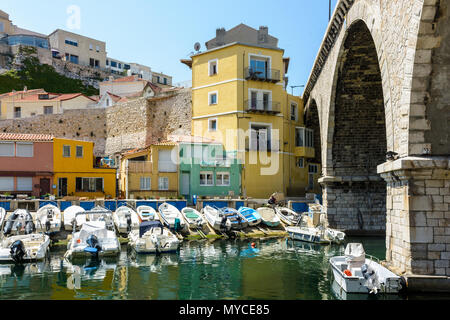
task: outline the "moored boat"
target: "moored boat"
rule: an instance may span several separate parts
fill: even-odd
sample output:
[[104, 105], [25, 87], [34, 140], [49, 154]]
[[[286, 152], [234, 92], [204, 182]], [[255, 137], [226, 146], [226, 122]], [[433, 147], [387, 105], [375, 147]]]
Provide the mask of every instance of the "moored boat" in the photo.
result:
[[154, 221], [145, 221], [140, 224], [139, 229], [134, 229], [128, 234], [129, 244], [137, 253], [162, 253], [173, 252], [177, 250], [180, 242], [176, 236], [166, 228], [162, 224], [159, 220]]
[[79, 216], [75, 215], [80, 212], [85, 212], [85, 209], [79, 206], [75, 205], [74, 205], [65, 209], [63, 213], [64, 229], [70, 231], [74, 230], [73, 229], [74, 223], [75, 225], [76, 230], [77, 229], [81, 228], [82, 224], [86, 222], [86, 215], [77, 215]]
[[48, 204], [38, 209], [36, 213], [36, 227], [37, 231], [51, 233], [55, 232], [59, 232], [61, 228], [61, 212], [58, 207], [51, 204]]
[[21, 235], [32, 234], [36, 230], [32, 215], [28, 210], [24, 209], [16, 209], [6, 220], [3, 229], [3, 233], [5, 236], [10, 235]]
[[205, 226], [207, 222], [199, 212], [192, 208], [186, 207], [181, 210], [181, 213], [183, 217], [187, 223], [190, 229], [203, 229]]
[[257, 210], [251, 208], [245, 207], [240, 207], [238, 211], [241, 215], [242, 214], [247, 221], [249, 226], [254, 226], [258, 225], [261, 221], [261, 217]]
[[248, 222], [242, 214], [237, 210], [232, 208], [226, 207], [227, 208], [223, 208], [219, 209], [227, 218], [231, 223], [231, 229], [237, 230], [241, 230], [247, 227], [248, 227]]
[[[158, 211], [160, 216], [163, 221], [163, 223], [171, 229], [178, 229], [182, 230], [186, 228], [186, 224], [184, 220], [180, 211], [174, 206], [170, 204], [165, 202], [159, 206]], [[177, 226], [175, 225], [180, 224]]]
[[257, 209], [257, 210], [261, 217], [261, 222], [266, 225], [270, 227], [275, 227], [279, 226], [281, 222], [279, 217], [276, 213], [274, 208], [268, 207], [262, 207]]
[[214, 230], [222, 232], [226, 232], [230, 231], [231, 227], [231, 221], [219, 210], [210, 206], [205, 206], [201, 211], [205, 218], [208, 223]]
[[2, 207], [0, 207], [0, 228], [4, 227], [3, 226], [4, 220], [5, 222], [6, 214], [7, 214], [5, 209]]
[[138, 206], [136, 211], [140, 220], [140, 222], [147, 221], [152, 221], [156, 219], [157, 219], [157, 213], [155, 209], [153, 207], [149, 206], [141, 205], [143, 206]]
[[113, 215], [113, 220], [117, 229], [119, 233], [127, 233], [131, 231], [131, 229], [137, 229], [139, 226], [140, 220], [139, 222], [139, 217], [136, 211], [131, 208], [127, 206], [122, 206], [117, 208]]
[[7, 237], [2, 240], [0, 246], [0, 262], [11, 262], [20, 263], [40, 260], [44, 259], [48, 252], [48, 248], [50, 243], [49, 235], [32, 233], [33, 234], [19, 235]]
[[359, 243], [349, 243], [346, 247], [344, 256], [338, 256], [330, 258], [330, 262], [335, 280], [342, 289], [349, 293], [399, 293], [403, 286], [401, 278], [374, 260], [376, 258], [366, 256], [363, 246]]
[[275, 211], [281, 221], [289, 226], [296, 225], [300, 223], [301, 219], [301, 215], [290, 209], [285, 207], [275, 207]]

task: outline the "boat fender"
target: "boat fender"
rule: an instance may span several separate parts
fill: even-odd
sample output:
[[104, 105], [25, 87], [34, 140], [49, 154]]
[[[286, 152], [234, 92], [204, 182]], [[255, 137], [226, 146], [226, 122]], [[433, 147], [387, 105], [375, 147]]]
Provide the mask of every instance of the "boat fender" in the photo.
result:
[[45, 227], [47, 232], [51, 231], [50, 230], [51, 224], [49, 220], [47, 219], [45, 223]]
[[16, 219], [18, 215], [16, 214], [12, 214], [8, 219], [3, 230], [3, 234], [6, 235], [10, 234], [13, 226], [14, 222]]
[[132, 221], [130, 213], [129, 215], [128, 213], [126, 217], [127, 223], [127, 232], [130, 232], [131, 231], [131, 227]]
[[23, 260], [23, 258], [25, 255], [26, 254], [24, 245], [22, 241], [21, 240], [17, 240], [11, 245], [10, 249], [10, 253], [12, 258], [15, 263], [21, 263]]
[[344, 274], [347, 276], [351, 277], [352, 275], [351, 271], [347, 269], [345, 271], [344, 269]]
[[34, 221], [27, 221], [25, 227], [25, 234], [30, 234], [34, 232], [35, 230], [35, 226], [33, 222]]

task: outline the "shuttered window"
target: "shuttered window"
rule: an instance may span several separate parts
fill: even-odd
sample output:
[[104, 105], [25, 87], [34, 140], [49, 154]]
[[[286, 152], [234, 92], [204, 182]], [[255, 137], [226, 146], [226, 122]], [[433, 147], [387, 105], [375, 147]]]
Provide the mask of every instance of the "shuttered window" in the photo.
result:
[[14, 157], [14, 143], [12, 142], [0, 142], [0, 156], [3, 157]]
[[32, 183], [32, 178], [30, 177], [18, 177], [17, 180], [17, 191], [32, 191], [33, 188]]
[[14, 191], [14, 177], [0, 177], [0, 191]]
[[141, 177], [140, 180], [140, 190], [151, 190], [151, 178], [149, 177]]
[[33, 157], [33, 143], [16, 143], [16, 156], [19, 157]]
[[159, 190], [169, 190], [169, 178], [167, 177], [160, 177], [159, 180]]
[[159, 172], [177, 172], [177, 164], [172, 161], [171, 156], [171, 150], [161, 150], [159, 151], [158, 164], [158, 168]]

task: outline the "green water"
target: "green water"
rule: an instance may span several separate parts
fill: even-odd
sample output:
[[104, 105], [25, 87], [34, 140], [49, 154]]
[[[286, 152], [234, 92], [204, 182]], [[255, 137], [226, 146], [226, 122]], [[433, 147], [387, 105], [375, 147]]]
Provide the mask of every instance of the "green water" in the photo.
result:
[[[64, 250], [52, 250], [48, 259], [44, 262], [17, 266], [5, 264], [0, 265], [0, 299], [62, 299], [67, 300], [90, 299], [147, 299], [151, 300], [194, 299], [272, 299], [298, 299], [319, 300], [342, 299], [367, 299], [368, 295], [358, 295], [346, 296], [333, 290], [333, 279], [328, 261], [331, 256], [343, 254], [344, 245], [323, 246], [277, 239], [255, 241], [259, 252], [250, 249], [250, 241], [233, 240], [209, 242], [197, 242], [183, 243], [178, 253], [161, 255], [137, 255], [124, 244], [118, 258], [97, 261], [86, 259], [69, 262], [63, 259]], [[385, 243], [383, 238], [348, 239], [352, 242], [362, 242], [368, 254], [384, 259], [385, 251]], [[375, 299], [403, 299], [409, 297], [393, 296], [380, 296]]]

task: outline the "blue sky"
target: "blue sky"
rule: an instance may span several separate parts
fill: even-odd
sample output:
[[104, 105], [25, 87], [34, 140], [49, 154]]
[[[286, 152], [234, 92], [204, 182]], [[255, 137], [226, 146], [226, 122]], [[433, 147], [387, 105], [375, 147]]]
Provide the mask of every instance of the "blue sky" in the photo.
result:
[[[328, 24], [328, 0], [277, 0], [273, 1], [259, 0], [229, 0], [225, 1], [203, 0], [172, 0], [168, 1], [140, 0], [68, 0], [39, 0], [3, 0], [0, 9], [8, 13], [12, 22], [20, 27], [42, 33], [48, 34], [58, 28], [67, 30], [106, 42], [108, 55], [113, 58], [129, 62], [135, 62], [150, 66], [155, 72], [162, 72], [173, 76], [173, 82], [191, 80], [191, 73], [188, 67], [180, 63], [180, 59], [189, 57], [195, 42], [200, 42], [204, 51], [205, 42], [215, 37], [215, 30], [223, 26], [227, 31], [242, 22], [256, 29], [262, 25], [269, 26], [269, 33], [279, 39], [279, 47], [285, 49], [285, 56], [291, 58], [289, 73], [289, 85], [304, 85], [307, 80]], [[67, 11], [72, 4], [80, 7], [80, 29], [70, 29], [70, 15]], [[303, 93], [303, 88], [294, 90], [295, 95]], [[337, 0], [332, 0], [333, 11]]]

